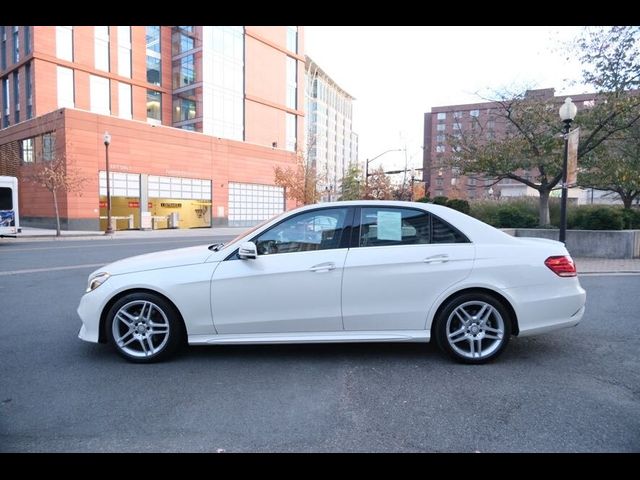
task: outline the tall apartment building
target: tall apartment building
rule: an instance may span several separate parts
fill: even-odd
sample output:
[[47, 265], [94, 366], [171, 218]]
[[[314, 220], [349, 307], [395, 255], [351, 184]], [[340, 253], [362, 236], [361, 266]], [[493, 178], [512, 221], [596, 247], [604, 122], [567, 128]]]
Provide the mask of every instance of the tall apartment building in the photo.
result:
[[[492, 179], [481, 176], [472, 177], [463, 175], [448, 166], [453, 152], [446, 139], [448, 135], [457, 136], [464, 130], [480, 125], [488, 138], [499, 138], [504, 134], [506, 126], [505, 119], [498, 115], [498, 105], [493, 102], [478, 103], [435, 107], [425, 114], [424, 127], [424, 141], [423, 164], [425, 185], [431, 196], [444, 196], [462, 198], [470, 200], [502, 197], [537, 196], [537, 191], [523, 184], [510, 179], [504, 179], [494, 186]], [[525, 93], [528, 98], [535, 97], [547, 101], [553, 100], [559, 107], [567, 96], [556, 96], [553, 88], [532, 90]], [[594, 103], [595, 94], [569, 95], [579, 109]], [[575, 198], [584, 194], [578, 188], [569, 189], [569, 197]], [[534, 178], [538, 171], [517, 172], [527, 178]], [[558, 119], [558, 127], [561, 128], [561, 123]]]
[[173, 212], [178, 214], [180, 228], [215, 225], [252, 225], [294, 205], [286, 201], [283, 189], [274, 185], [274, 166], [294, 164], [296, 148], [304, 143], [303, 103], [304, 43], [302, 26], [0, 26], [0, 113], [0, 174], [19, 176], [21, 221], [25, 225], [52, 225], [55, 212], [49, 192], [25, 180], [29, 171], [39, 163], [60, 159], [86, 180], [81, 193], [65, 193], [60, 200], [62, 222], [69, 229], [97, 229], [106, 227], [106, 149], [102, 139], [106, 131], [112, 136], [108, 149], [111, 181], [112, 215], [125, 219], [133, 215], [135, 227], [150, 213], [162, 228]]
[[305, 79], [306, 85], [305, 96], [307, 117], [306, 126], [307, 149], [309, 158], [315, 166], [319, 179], [318, 189], [322, 192], [323, 201], [335, 200], [340, 194], [342, 180], [349, 166], [356, 164], [358, 155], [358, 138], [352, 127], [353, 97], [343, 89], [309, 57], [305, 55]]

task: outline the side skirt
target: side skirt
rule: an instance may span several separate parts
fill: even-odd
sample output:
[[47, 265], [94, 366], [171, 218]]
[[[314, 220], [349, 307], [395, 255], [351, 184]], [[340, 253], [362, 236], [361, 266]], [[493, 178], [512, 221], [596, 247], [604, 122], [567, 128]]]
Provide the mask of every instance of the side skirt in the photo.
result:
[[306, 332], [282, 333], [240, 334], [196, 335], [188, 335], [188, 341], [190, 345], [233, 344], [276, 344], [299, 343], [337, 343], [372, 342], [430, 342], [430, 332], [426, 330], [403, 330], [401, 331], [354, 331], [320, 332], [310, 333]]

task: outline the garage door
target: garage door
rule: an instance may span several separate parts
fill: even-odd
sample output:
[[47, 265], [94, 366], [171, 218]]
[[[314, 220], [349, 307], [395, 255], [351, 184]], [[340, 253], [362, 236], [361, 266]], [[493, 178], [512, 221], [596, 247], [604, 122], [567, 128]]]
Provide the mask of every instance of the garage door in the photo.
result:
[[284, 192], [284, 188], [271, 185], [237, 183], [229, 182], [229, 201], [228, 212], [229, 226], [234, 226], [241, 227], [254, 225], [273, 216], [283, 212], [285, 207]]

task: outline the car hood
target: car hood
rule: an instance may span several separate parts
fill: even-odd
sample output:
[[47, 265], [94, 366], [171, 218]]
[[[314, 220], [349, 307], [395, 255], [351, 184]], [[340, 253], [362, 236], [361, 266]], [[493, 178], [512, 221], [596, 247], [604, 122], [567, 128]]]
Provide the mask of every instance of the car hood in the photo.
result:
[[209, 244], [199, 246], [161, 251], [130, 257], [106, 265], [95, 271], [105, 271], [112, 275], [117, 275], [127, 273], [189, 265], [203, 263], [211, 256], [212, 252], [208, 248]]

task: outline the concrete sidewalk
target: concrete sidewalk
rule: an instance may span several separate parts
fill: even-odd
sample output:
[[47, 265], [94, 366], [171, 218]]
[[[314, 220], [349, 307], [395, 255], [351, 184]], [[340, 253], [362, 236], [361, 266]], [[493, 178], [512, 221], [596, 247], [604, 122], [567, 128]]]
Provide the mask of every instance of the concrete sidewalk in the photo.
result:
[[63, 230], [60, 237], [55, 237], [56, 233], [55, 229], [47, 229], [27, 227], [22, 227], [22, 232], [16, 236], [16, 240], [25, 240], [29, 241], [38, 239], [57, 240], [125, 239], [138, 238], [163, 238], [186, 237], [236, 236], [248, 229], [248, 227], [220, 227], [185, 229], [161, 229], [144, 231], [140, 230], [119, 230], [111, 235], [105, 235], [103, 231], [71, 231]]
[[617, 259], [595, 258], [573, 258], [579, 274], [626, 273], [636, 273], [640, 274], [640, 259]]

